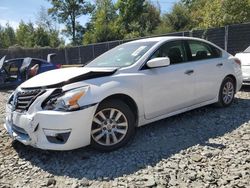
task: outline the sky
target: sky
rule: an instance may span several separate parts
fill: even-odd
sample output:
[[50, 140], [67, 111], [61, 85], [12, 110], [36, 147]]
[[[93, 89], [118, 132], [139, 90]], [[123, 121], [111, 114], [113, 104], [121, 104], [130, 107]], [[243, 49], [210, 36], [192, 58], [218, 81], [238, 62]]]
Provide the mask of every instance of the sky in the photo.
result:
[[[7, 23], [9, 23], [12, 27], [17, 28], [19, 22], [22, 20], [25, 22], [35, 22], [37, 13], [41, 6], [43, 6], [47, 8], [51, 7], [50, 3], [46, 0], [0, 0], [0, 25], [4, 25], [3, 26]], [[165, 13], [170, 11], [173, 5], [178, 0], [158, 0], [159, 3], [161, 7], [161, 13]], [[83, 16], [79, 18], [78, 17], [78, 21], [82, 24], [85, 25], [85, 23], [89, 21], [89, 16]], [[157, 4], [157, 0], [152, 0], [150, 1]], [[92, 1], [90, 0], [91, 3], [95, 2], [92, 0]]]

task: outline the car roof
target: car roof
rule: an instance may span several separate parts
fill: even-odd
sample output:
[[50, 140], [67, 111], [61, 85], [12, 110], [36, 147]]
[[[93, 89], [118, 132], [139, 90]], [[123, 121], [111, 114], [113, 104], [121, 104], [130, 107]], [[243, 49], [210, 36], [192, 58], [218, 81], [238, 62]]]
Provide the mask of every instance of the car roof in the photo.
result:
[[[24, 60], [25, 58], [13, 58], [15, 59], [11, 59], [5, 60], [5, 63], [7, 63], [11, 61], [18, 60]], [[47, 60], [36, 58], [31, 58], [32, 60], [36, 60], [40, 61], [44, 63], [50, 63], [46, 61]], [[27, 58], [29, 57], [25, 57]]]
[[139, 42], [163, 42], [168, 40], [179, 39], [190, 39], [188, 40], [192, 39], [196, 40], [205, 41], [205, 40], [198, 38], [192, 37], [176, 36], [164, 36], [160, 37], [155, 37], [145, 38], [137, 40], [135, 40], [128, 43]]

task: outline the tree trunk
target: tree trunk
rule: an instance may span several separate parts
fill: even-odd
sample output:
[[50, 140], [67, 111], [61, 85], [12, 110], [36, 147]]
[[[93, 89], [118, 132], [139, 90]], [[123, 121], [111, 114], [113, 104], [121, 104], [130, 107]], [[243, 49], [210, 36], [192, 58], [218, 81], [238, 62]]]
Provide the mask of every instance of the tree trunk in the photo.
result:
[[73, 12], [71, 23], [72, 23], [72, 35], [73, 45], [76, 45], [76, 22], [75, 24], [76, 20], [75, 15]]

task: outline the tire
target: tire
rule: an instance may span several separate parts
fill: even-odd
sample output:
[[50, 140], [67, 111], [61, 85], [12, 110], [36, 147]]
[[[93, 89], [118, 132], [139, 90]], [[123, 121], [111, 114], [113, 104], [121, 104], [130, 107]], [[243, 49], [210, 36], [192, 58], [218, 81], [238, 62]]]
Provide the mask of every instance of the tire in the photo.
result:
[[115, 150], [127, 144], [134, 135], [135, 131], [135, 116], [132, 112], [128, 105], [120, 100], [116, 99], [112, 100], [108, 100], [101, 103], [100, 104], [97, 109], [93, 119], [91, 131], [91, 144], [96, 150], [107, 152]]
[[220, 88], [219, 94], [219, 98], [217, 104], [217, 106], [222, 107], [226, 107], [230, 106], [233, 102], [234, 101], [234, 97], [236, 89], [235, 87], [235, 83], [233, 79], [229, 77], [226, 77], [223, 81]]

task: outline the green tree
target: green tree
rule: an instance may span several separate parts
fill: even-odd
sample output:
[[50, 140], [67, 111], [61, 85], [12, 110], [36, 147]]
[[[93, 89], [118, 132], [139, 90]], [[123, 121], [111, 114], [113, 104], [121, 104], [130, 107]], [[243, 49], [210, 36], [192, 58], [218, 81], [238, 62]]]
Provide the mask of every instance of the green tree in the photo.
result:
[[60, 39], [59, 32], [58, 30], [54, 30], [50, 32], [49, 35], [49, 41], [50, 39], [49, 44], [49, 46], [52, 47], [56, 48], [57, 47], [61, 46], [61, 47], [65, 45], [65, 43], [63, 39], [61, 37]]
[[160, 9], [154, 6], [150, 1], [144, 0], [118, 0], [116, 6], [119, 12], [118, 21], [118, 23], [125, 38], [130, 38], [144, 36], [153, 32], [160, 22]]
[[243, 0], [239, 1], [235, 0], [224, 0], [222, 3], [222, 11], [224, 15], [223, 16], [223, 21], [224, 25], [239, 23], [250, 22], [250, 0]]
[[43, 6], [41, 6], [37, 14], [36, 15], [36, 22], [35, 22], [38, 26], [43, 28], [48, 31], [52, 31], [57, 30], [57, 25], [55, 21], [52, 17], [52, 16], [48, 14], [48, 10]]
[[[64, 43], [63, 39], [61, 39], [59, 35], [59, 31], [58, 26], [54, 19], [49, 15], [47, 10], [45, 7], [41, 6], [36, 16], [36, 23], [38, 26], [38, 28], [36, 30], [36, 40], [39, 39], [37, 43], [36, 41], [36, 45], [43, 46], [57, 47], [60, 46], [64, 45]], [[40, 41], [40, 40], [45, 37], [44, 46], [42, 43], [44, 42]], [[49, 38], [49, 43], [47, 40], [47, 35]], [[38, 35], [41, 34], [41, 36]]]
[[83, 15], [85, 15], [91, 13], [93, 9], [93, 5], [92, 5], [88, 2], [84, 0], [47, 0], [52, 4], [52, 8], [48, 9], [49, 14], [50, 14], [61, 23], [65, 23], [67, 28], [63, 31], [65, 32], [72, 37], [72, 41], [73, 45], [79, 44], [76, 37], [77, 33], [80, 30], [77, 30], [79, 24], [76, 19]]
[[[145, 9], [145, 0], [118, 0], [116, 4], [116, 6], [119, 11], [119, 13], [118, 22], [125, 36], [124, 38], [139, 37], [140, 35], [139, 29], [140, 30], [141, 30], [140, 25], [139, 23], [142, 15]], [[129, 36], [126, 37], [126, 36], [127, 35]]]
[[39, 27], [35, 29], [33, 36], [33, 39], [35, 43], [34, 45], [37, 46], [42, 47], [51, 45], [50, 44], [50, 38], [49, 34], [44, 28], [39, 26]]
[[3, 35], [4, 31], [4, 27], [3, 29], [2, 25], [0, 25], [0, 48], [5, 48], [3, 41], [4, 37]]
[[163, 28], [162, 25], [165, 26], [166, 30], [166, 31], [171, 32], [181, 31], [188, 30], [192, 27], [192, 21], [189, 13], [187, 8], [182, 3], [178, 3], [174, 5], [172, 11], [169, 13], [163, 15], [162, 18], [162, 22], [160, 28]]
[[85, 33], [83, 43], [86, 44], [92, 43], [101, 42], [112, 40], [121, 39], [122, 37], [120, 33], [119, 32], [119, 28], [117, 24], [117, 15], [116, 10], [113, 3], [112, 4], [112, 0], [97, 0], [96, 3], [96, 8], [93, 13], [92, 16], [90, 24], [89, 22], [88, 31]]
[[142, 29], [144, 29], [140, 32], [144, 34], [143, 35], [147, 34], [151, 34], [157, 27], [161, 21], [160, 18], [160, 8], [155, 6], [151, 2], [147, 1], [145, 4], [145, 9], [140, 19], [140, 24]]
[[242, 1], [234, 0], [212, 0], [208, 1], [204, 0], [181, 0], [188, 11], [191, 19], [193, 23], [192, 24], [192, 28], [204, 28], [219, 27], [231, 24], [235, 24], [239, 23], [248, 22], [250, 21], [250, 0], [240, 0]]
[[8, 48], [8, 47], [16, 44], [16, 37], [14, 29], [7, 23], [5, 26], [5, 27], [0, 26], [0, 48]]
[[19, 24], [18, 29], [17, 27], [16, 34], [17, 44], [18, 44], [23, 47], [33, 47], [35, 43], [34, 38], [34, 33], [35, 29], [34, 28], [33, 23], [30, 22], [27, 24], [22, 21]]

